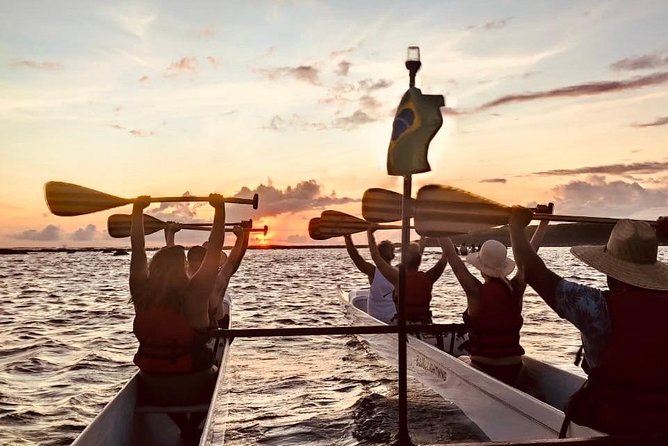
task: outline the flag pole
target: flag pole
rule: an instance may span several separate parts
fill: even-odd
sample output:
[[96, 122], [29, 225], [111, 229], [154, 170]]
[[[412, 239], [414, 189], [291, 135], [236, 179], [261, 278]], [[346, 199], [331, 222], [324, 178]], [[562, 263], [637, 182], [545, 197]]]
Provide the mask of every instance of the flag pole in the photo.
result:
[[[410, 213], [408, 208], [412, 190], [412, 174], [403, 175], [402, 214], [401, 261], [399, 273], [398, 344], [398, 377], [399, 407], [398, 446], [412, 446], [413, 444], [409, 434], [408, 423], [407, 378], [407, 353], [406, 348], [407, 342], [406, 319], [406, 262], [408, 247], [410, 240]], [[409, 87], [414, 88], [416, 74], [421, 66], [419, 47], [410, 46], [408, 50], [405, 65], [409, 72]]]

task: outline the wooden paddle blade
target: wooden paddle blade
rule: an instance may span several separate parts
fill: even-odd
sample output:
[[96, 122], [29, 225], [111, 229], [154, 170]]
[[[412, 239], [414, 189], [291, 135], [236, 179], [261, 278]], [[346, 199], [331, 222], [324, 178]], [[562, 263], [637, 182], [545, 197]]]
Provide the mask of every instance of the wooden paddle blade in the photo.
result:
[[62, 216], [74, 216], [81, 215], [109, 209], [130, 203], [131, 200], [118, 197], [70, 183], [52, 181], [45, 184], [45, 198], [50, 211], [55, 215]]
[[[131, 215], [127, 214], [112, 214], [107, 221], [107, 227], [109, 235], [114, 238], [122, 238], [129, 237], [131, 233]], [[144, 226], [144, 234], [147, 235], [154, 233], [163, 229], [166, 227], [166, 223], [156, 218], [149, 215], [143, 214]]]
[[309, 222], [308, 229], [310, 237], [315, 240], [326, 240], [333, 237], [331, 235], [327, 235], [323, 234], [320, 230], [320, 218], [312, 218]]
[[468, 233], [482, 230], [497, 226], [507, 224], [510, 208], [495, 202], [460, 189], [447, 186], [429, 185], [421, 188], [418, 192], [415, 209], [415, 227], [418, 234], [431, 237], [447, 236], [457, 233]]
[[338, 211], [328, 210], [323, 212], [322, 213], [320, 219], [320, 232], [324, 234], [330, 234], [333, 236], [339, 236], [348, 235], [360, 232], [366, 231], [370, 224], [370, 223], [360, 218]]
[[[372, 188], [365, 191], [362, 200], [362, 214], [365, 220], [370, 222], [381, 223], [396, 221], [401, 220], [402, 216], [402, 194], [379, 188]], [[415, 200], [411, 198], [409, 201], [409, 216], [412, 217], [414, 213]]]

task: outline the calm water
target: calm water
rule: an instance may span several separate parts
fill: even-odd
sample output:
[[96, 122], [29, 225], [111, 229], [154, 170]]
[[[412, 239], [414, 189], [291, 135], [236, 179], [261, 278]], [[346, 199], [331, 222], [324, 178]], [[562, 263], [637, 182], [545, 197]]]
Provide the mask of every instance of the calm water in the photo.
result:
[[[78, 253], [40, 253], [0, 256], [0, 445], [69, 444], [135, 372], [132, 359], [137, 343], [131, 332], [133, 312], [127, 301], [129, 256], [82, 252]], [[309, 445], [318, 444], [365, 445], [386, 443], [396, 430], [396, 369], [383, 363], [352, 336], [275, 339], [238, 339], [233, 343], [229, 372], [231, 386], [227, 419], [226, 444]], [[336, 284], [348, 289], [366, 286], [366, 278], [355, 270], [344, 249], [250, 251], [229, 287], [234, 299], [233, 325], [238, 328], [348, 325], [336, 297]], [[571, 360], [580, 343], [576, 330], [560, 319], [528, 288], [524, 309], [523, 345], [529, 354], [578, 373]], [[455, 409], [413, 380], [409, 380], [412, 436], [418, 442], [474, 441], [480, 437], [475, 428], [459, 418]], [[449, 268], [434, 289], [433, 313], [437, 322], [460, 322], [466, 301]], [[596, 286], [604, 286], [604, 277], [579, 263], [563, 248], [542, 248], [541, 254], [549, 265], [565, 277]], [[432, 265], [439, 254], [434, 249], [425, 253], [425, 265]], [[667, 258], [664, 247], [660, 256]]]

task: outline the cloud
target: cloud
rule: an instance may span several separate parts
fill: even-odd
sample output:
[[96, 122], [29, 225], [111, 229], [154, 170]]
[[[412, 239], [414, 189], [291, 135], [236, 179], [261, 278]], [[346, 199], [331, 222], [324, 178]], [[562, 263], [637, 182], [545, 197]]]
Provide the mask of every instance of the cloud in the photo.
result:
[[346, 61], [340, 61], [337, 66], [335, 73], [339, 76], [347, 76], [349, 72], [349, 70], [352, 64], [350, 62]]
[[490, 21], [480, 25], [472, 25], [467, 28], [470, 29], [481, 29], [487, 31], [493, 30], [497, 30], [505, 28], [510, 21], [511, 21], [513, 17], [508, 17], [503, 19]]
[[40, 62], [31, 60], [19, 60], [11, 63], [10, 66], [16, 68], [26, 68], [38, 70], [45, 70], [50, 71], [59, 70], [63, 68], [62, 64], [58, 62], [44, 61]]
[[358, 82], [358, 90], [362, 90], [368, 92], [388, 88], [393, 85], [393, 81], [386, 79], [381, 79], [375, 80], [369, 79], [365, 79]]
[[323, 193], [322, 185], [313, 179], [298, 182], [295, 186], [288, 186], [284, 189], [280, 189], [273, 186], [270, 181], [268, 185], [261, 184], [254, 188], [244, 187], [233, 196], [246, 198], [251, 196], [256, 192], [259, 196], [259, 201], [260, 205], [258, 210], [254, 212], [253, 218], [258, 218], [274, 216], [286, 213], [295, 213], [307, 210], [321, 209], [329, 206], [359, 201], [360, 200], [347, 197], [337, 197], [335, 191], [329, 194]]
[[184, 57], [179, 60], [174, 62], [168, 66], [164, 76], [168, 78], [176, 78], [182, 75], [189, 75], [193, 76], [197, 75], [198, 71], [198, 63], [196, 57]]
[[212, 67], [216, 68], [220, 67], [220, 60], [217, 58], [213, 56], [207, 56], [207, 60]]
[[299, 128], [305, 130], [324, 130], [331, 127], [321, 122], [314, 122], [305, 120], [304, 118], [297, 114], [293, 114], [289, 116], [283, 117], [278, 115], [274, 115], [268, 124], [262, 127], [263, 128], [269, 130], [281, 132], [291, 129]]
[[97, 230], [95, 225], [89, 224], [84, 228], [80, 228], [75, 231], [70, 237], [71, 240], [78, 241], [89, 241], [95, 239], [97, 234]]
[[309, 83], [315, 85], [320, 85], [319, 70], [313, 66], [307, 65], [301, 65], [296, 67], [289, 67], [265, 68], [256, 69], [255, 71], [261, 75], [271, 80], [276, 80], [285, 77], [291, 77], [297, 80]]
[[668, 170], [668, 162], [649, 161], [627, 164], [613, 164], [597, 166], [591, 166], [572, 169], [557, 169], [533, 173], [533, 175], [549, 176], [556, 175], [601, 174], [621, 175], [634, 174], [654, 174]]
[[648, 69], [653, 69], [668, 66], [668, 56], [660, 54], [649, 54], [636, 57], [624, 58], [610, 65], [612, 69], [618, 71], [630, 71]]
[[32, 229], [24, 231], [20, 233], [10, 235], [10, 238], [21, 240], [42, 241], [55, 241], [60, 240], [62, 236], [62, 232], [60, 228], [54, 225], [47, 225], [44, 229], [40, 230], [36, 230]]
[[668, 125], [668, 116], [664, 117], [660, 117], [654, 120], [654, 121], [643, 123], [636, 123], [631, 125], [632, 127], [641, 128], [659, 126]]
[[126, 131], [130, 134], [137, 137], [150, 137], [155, 135], [154, 131], [145, 130], [141, 129], [129, 129], [117, 123], [112, 123], [108, 125], [112, 128], [119, 130]]
[[300, 235], [294, 234], [287, 237], [286, 240], [289, 244], [311, 244], [315, 242], [310, 238], [303, 235]]
[[523, 102], [560, 97], [569, 97], [586, 96], [610, 93], [641, 88], [649, 86], [659, 85], [668, 82], [668, 72], [663, 72], [621, 81], [607, 81], [579, 84], [550, 90], [534, 92], [507, 95], [486, 103], [476, 109], [476, 112], [511, 103]]
[[358, 49], [361, 43], [361, 42], [355, 46], [340, 50], [335, 50], [330, 53], [329, 57], [332, 59], [336, 59], [340, 57], [349, 55]]
[[144, 75], [140, 77], [138, 81], [141, 82], [147, 82], [149, 80], [149, 76], [148, 75]]
[[199, 35], [205, 39], [209, 39], [214, 37], [216, 34], [215, 28], [211, 25], [207, 26], [199, 32]]
[[131, 135], [139, 137], [150, 137], [155, 135], [155, 131], [149, 131], [141, 129], [133, 129], [128, 131]]
[[594, 175], [584, 181], [579, 180], [556, 186], [552, 190], [555, 197], [555, 209], [560, 214], [581, 214], [595, 216], [626, 217], [645, 212], [649, 209], [668, 209], [668, 188], [648, 189], [635, 182], [614, 181], [608, 182], [603, 176]]
[[491, 178], [489, 179], [485, 179], [479, 181], [482, 183], [499, 183], [504, 184], [508, 181], [504, 178]]
[[334, 119], [333, 124], [334, 127], [346, 130], [349, 130], [355, 128], [360, 125], [370, 123], [378, 120], [365, 112], [361, 110], [357, 110], [351, 114], [347, 116]]

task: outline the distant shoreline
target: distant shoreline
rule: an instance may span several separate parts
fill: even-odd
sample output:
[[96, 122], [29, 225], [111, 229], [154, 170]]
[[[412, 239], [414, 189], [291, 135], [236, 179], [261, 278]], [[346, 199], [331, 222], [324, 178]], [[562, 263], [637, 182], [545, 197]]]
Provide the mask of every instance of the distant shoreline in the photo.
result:
[[[567, 247], [579, 245], [605, 245], [613, 226], [588, 223], [576, 223], [574, 224], [549, 225], [542, 244], [543, 247]], [[475, 233], [452, 236], [452, 241], [457, 245], [464, 243], [468, 245], [474, 244], [479, 245], [489, 239], [496, 239], [510, 247], [509, 233], [507, 227], [501, 227]], [[130, 251], [129, 247], [121, 248], [99, 247], [71, 248], [63, 247], [61, 248], [0, 248], [0, 255], [7, 254], [17, 254], [51, 252], [64, 252], [68, 253], [83, 252], [98, 252], [113, 253], [117, 251]], [[330, 245], [314, 244], [312, 245], [253, 245], [248, 247], [249, 250], [289, 249], [338, 249], [345, 248], [345, 244]], [[431, 239], [427, 245], [432, 247], [438, 246], [436, 239]], [[537, 226], [529, 226], [526, 230], [529, 237]], [[660, 245], [668, 244], [668, 239], [660, 239]], [[368, 245], [358, 244], [359, 248], [366, 248]], [[150, 251], [160, 249], [156, 248], [146, 248]], [[227, 246], [223, 249], [231, 249], [231, 246]]]

